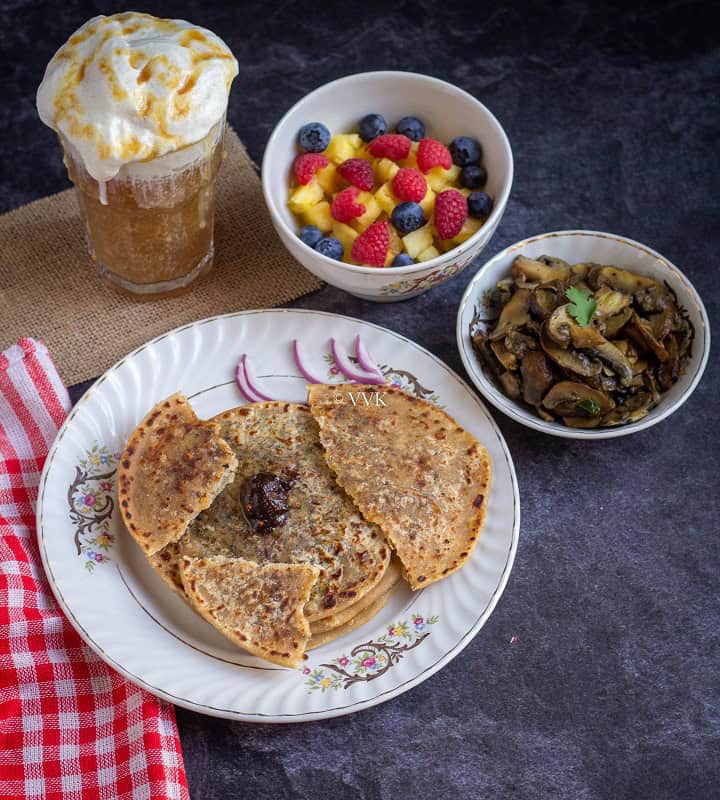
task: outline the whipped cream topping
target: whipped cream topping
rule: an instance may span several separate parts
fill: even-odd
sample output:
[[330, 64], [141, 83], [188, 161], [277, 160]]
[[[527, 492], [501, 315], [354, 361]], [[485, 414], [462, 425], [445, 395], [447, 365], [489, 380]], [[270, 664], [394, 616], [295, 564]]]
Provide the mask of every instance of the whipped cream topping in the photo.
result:
[[199, 142], [225, 114], [231, 84], [238, 71], [237, 63], [227, 45], [212, 32], [182, 20], [160, 19], [143, 13], [130, 12], [115, 15], [94, 17], [78, 29], [51, 59], [37, 93], [37, 105], [40, 119], [67, 139], [82, 159], [89, 174], [100, 182], [112, 179], [125, 164], [152, 159]]

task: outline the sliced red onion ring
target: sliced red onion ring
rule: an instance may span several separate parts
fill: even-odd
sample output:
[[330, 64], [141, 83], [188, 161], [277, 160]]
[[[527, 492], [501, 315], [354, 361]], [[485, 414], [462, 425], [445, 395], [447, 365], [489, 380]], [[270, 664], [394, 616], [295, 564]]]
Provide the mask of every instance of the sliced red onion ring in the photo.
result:
[[332, 353], [337, 367], [348, 380], [362, 384], [381, 384], [385, 383], [385, 379], [374, 372], [367, 372], [353, 365], [346, 354], [341, 351], [334, 337], [330, 339]]
[[373, 360], [363, 342], [359, 333], [355, 340], [355, 351], [357, 360], [360, 367], [365, 371], [369, 373], [374, 374], [384, 382], [386, 381], [385, 377], [377, 365]]
[[252, 403], [261, 401], [261, 398], [254, 393], [248, 384], [245, 370], [244, 355], [243, 355], [237, 364], [235, 377], [237, 386], [245, 398]]
[[245, 376], [248, 388], [261, 400], [268, 401], [272, 401], [276, 399], [266, 394], [259, 389], [257, 385], [257, 379], [253, 367], [247, 354], [243, 354], [241, 358], [241, 362], [244, 366]]
[[302, 375], [309, 383], [316, 384], [321, 384], [326, 382], [313, 375], [313, 373], [306, 367], [306, 356], [298, 340], [294, 338], [293, 343], [293, 348], [294, 358], [298, 368]]

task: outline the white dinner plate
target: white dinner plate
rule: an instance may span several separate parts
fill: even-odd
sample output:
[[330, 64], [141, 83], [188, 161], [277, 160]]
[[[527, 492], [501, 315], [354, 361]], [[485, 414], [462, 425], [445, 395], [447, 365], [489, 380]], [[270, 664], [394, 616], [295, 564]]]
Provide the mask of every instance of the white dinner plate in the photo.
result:
[[[355, 319], [308, 310], [266, 310], [230, 314], [193, 323], [160, 336], [122, 359], [94, 384], [72, 410], [50, 450], [40, 484], [37, 512], [39, 544], [45, 568], [58, 601], [81, 636], [103, 659], [130, 680], [162, 698], [198, 712], [248, 721], [297, 722], [348, 714], [383, 702], [421, 683], [457, 655], [479, 631], [494, 608], [508, 580], [517, 545], [520, 516], [518, 488], [513, 464], [503, 437], [481, 401], [457, 375], [431, 353], [392, 331]], [[124, 527], [116, 510], [116, 462], [128, 436], [152, 405], [178, 390], [185, 393], [200, 417], [209, 417], [244, 402], [234, 382], [235, 365], [243, 351], [251, 355], [263, 391], [275, 397], [300, 402], [306, 398], [305, 383], [293, 361], [291, 341], [298, 337], [311, 360], [310, 369], [332, 381], [340, 381], [327, 347], [330, 335], [349, 351], [358, 332], [390, 381], [444, 408], [485, 445], [492, 459], [493, 474], [484, 530], [468, 564], [447, 579], [413, 594], [404, 582], [377, 617], [359, 629], [308, 653], [304, 667], [294, 670], [271, 665], [236, 648], [196, 614], [160, 580]]]

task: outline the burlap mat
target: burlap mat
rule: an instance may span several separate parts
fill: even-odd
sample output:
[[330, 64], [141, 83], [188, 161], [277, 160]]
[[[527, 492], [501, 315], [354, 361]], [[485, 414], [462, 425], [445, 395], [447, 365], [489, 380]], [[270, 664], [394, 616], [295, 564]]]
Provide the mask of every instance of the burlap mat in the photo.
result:
[[139, 303], [105, 285], [98, 276], [86, 250], [83, 230], [73, 189], [36, 201], [0, 216], [0, 351], [24, 335], [45, 340], [65, 382], [70, 385], [101, 374], [123, 355], [162, 332], [194, 320], [236, 310], [277, 306], [319, 288], [321, 283], [290, 256], [275, 233], [263, 200], [261, 185], [246, 150], [234, 132], [228, 128], [226, 139], [227, 157], [219, 174], [215, 242], [216, 250], [214, 270], [184, 295]]

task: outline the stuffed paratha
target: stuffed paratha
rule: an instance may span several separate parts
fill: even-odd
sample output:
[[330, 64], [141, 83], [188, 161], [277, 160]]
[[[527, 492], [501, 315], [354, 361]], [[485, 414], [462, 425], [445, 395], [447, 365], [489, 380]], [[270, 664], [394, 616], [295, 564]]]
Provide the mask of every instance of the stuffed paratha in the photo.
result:
[[365, 518], [379, 525], [402, 562], [405, 576], [413, 589], [421, 588], [445, 577], [460, 568], [470, 556], [483, 526], [490, 483], [491, 466], [487, 451], [475, 438], [438, 407], [392, 387], [345, 384], [309, 386], [310, 409], [318, 424], [326, 458], [338, 481], [353, 499]]
[[[304, 611], [310, 622], [338, 612], [356, 602], [382, 579], [390, 560], [390, 550], [381, 529], [365, 520], [331, 475], [319, 441], [317, 424], [306, 407], [284, 402], [249, 404], [223, 413], [212, 420], [219, 425], [219, 433], [231, 446], [238, 460], [235, 478], [216, 499], [211, 507], [196, 518], [179, 544], [182, 555], [197, 558], [219, 555], [243, 558], [261, 564], [281, 563], [317, 565], [320, 572]], [[268, 512], [267, 519], [256, 513], [259, 506]], [[263, 486], [269, 486], [268, 495], [263, 495]]]
[[218, 435], [219, 425], [198, 419], [185, 397], [177, 393], [154, 406], [130, 436], [121, 458], [118, 473], [119, 504], [123, 520], [130, 533], [148, 555], [152, 555], [182, 536], [191, 520], [210, 505], [214, 498], [234, 476], [236, 461], [231, 449]]
[[303, 609], [319, 572], [319, 568], [303, 564], [275, 564], [259, 565], [249, 560], [217, 557], [195, 559], [184, 557], [180, 563], [180, 572], [185, 591], [193, 607], [209, 622], [238, 646], [273, 663], [295, 668], [302, 662], [310, 631]]

